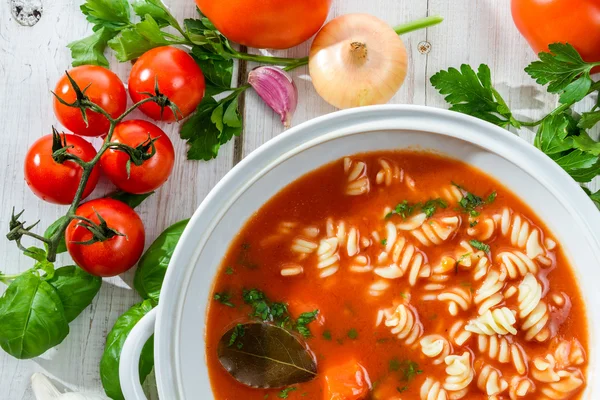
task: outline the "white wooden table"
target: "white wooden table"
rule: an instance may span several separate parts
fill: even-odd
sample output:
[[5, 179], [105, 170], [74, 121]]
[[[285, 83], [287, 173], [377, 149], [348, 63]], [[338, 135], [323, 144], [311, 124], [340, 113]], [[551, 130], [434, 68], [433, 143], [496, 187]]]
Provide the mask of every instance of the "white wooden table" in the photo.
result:
[[[536, 119], [555, 107], [556, 97], [547, 94], [524, 73], [523, 69], [535, 56], [513, 25], [508, 0], [335, 0], [329, 18], [346, 13], [361, 12], [374, 14], [393, 25], [436, 13], [445, 17], [443, 24], [403, 36], [409, 55], [409, 71], [405, 84], [391, 102], [446, 107], [443, 99], [429, 84], [430, 76], [441, 69], [466, 63], [489, 63], [496, 86], [519, 117]], [[11, 15], [10, 0], [2, 0], [0, 7], [0, 230], [7, 230], [11, 207], [25, 208], [28, 222], [40, 219], [45, 227], [65, 212], [65, 208], [41, 202], [28, 190], [23, 178], [23, 159], [29, 145], [42, 135], [50, 133], [51, 125], [57, 124], [53, 112], [50, 92], [61, 74], [70, 67], [70, 52], [64, 45], [88, 34], [91, 29], [79, 10], [80, 0], [40, 0], [44, 7], [40, 21], [33, 27], [20, 26]], [[106, 279], [96, 301], [71, 324], [71, 332], [62, 344], [37, 359], [20, 361], [0, 352], [0, 399], [33, 399], [28, 379], [34, 371], [42, 371], [69, 389], [103, 393], [99, 375], [99, 362], [107, 335], [117, 317], [140, 299], [131, 288], [133, 276], [132, 271], [121, 277]], [[176, 125], [164, 127], [173, 140], [178, 158], [171, 179], [138, 209], [145, 223], [148, 245], [167, 226], [191, 215], [209, 191], [239, 160], [282, 131], [280, 119], [250, 90], [244, 104], [245, 125], [243, 135], [221, 148], [218, 158], [210, 162], [193, 162], [185, 160], [186, 144], [178, 138]], [[315, 94], [305, 67], [294, 72], [300, 95], [299, 107], [293, 120], [294, 125], [335, 110]], [[2, 237], [0, 241], [0, 270], [12, 274], [30, 268], [30, 262]], [[164, 0], [178, 19], [195, 16], [194, 0]], [[131, 64], [119, 64], [112, 58], [112, 69], [125, 80]], [[307, 44], [279, 54], [297, 57], [307, 55]], [[96, 192], [98, 196], [111, 191], [111, 184], [102, 180]], [[432, 47], [426, 55], [418, 51], [420, 42], [428, 42]], [[529, 140], [533, 137], [531, 131], [521, 131], [520, 135]], [[242, 71], [249, 71], [254, 66], [241, 64]]]

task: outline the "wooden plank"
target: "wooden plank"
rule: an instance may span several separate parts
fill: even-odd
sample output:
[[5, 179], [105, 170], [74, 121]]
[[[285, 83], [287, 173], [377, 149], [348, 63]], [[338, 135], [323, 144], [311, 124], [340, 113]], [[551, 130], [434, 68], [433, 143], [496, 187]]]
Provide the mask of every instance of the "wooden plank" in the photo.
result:
[[[0, 2], [0, 70], [0, 181], [3, 188], [0, 192], [0, 226], [2, 231], [7, 230], [11, 207], [25, 208], [28, 221], [42, 220], [40, 226], [46, 226], [65, 212], [64, 207], [44, 203], [32, 194], [26, 186], [23, 177], [23, 160], [28, 147], [39, 137], [50, 132], [51, 124], [57, 124], [53, 113], [50, 91], [64, 70], [69, 68], [70, 54], [65, 46], [68, 42], [83, 37], [92, 31], [78, 8], [80, 3], [67, 0], [44, 1], [45, 8], [41, 20], [33, 27], [23, 27], [12, 20], [8, 1]], [[99, 373], [99, 363], [104, 347], [106, 336], [117, 317], [140, 299], [132, 289], [133, 271], [121, 277], [106, 279], [100, 292], [93, 304], [71, 324], [71, 332], [63, 343], [43, 356], [32, 360], [18, 361], [0, 350], [0, 386], [3, 394], [12, 399], [33, 399], [29, 379], [33, 372], [40, 370], [71, 390], [84, 390], [94, 393], [103, 393]], [[162, 125], [175, 145], [177, 159], [171, 180], [137, 209], [146, 226], [147, 246], [164, 228], [177, 221], [190, 217], [207, 193], [233, 165], [233, 143], [222, 147], [218, 159], [209, 163], [185, 161], [186, 145], [177, 135], [177, 125]], [[7, 273], [15, 273], [31, 267], [31, 262], [17, 251], [14, 244], [2, 239], [0, 243], [0, 254], [4, 254], [0, 270]], [[194, 1], [170, 1], [174, 13], [179, 19], [195, 16]], [[126, 79], [131, 64], [118, 64], [112, 59], [113, 70]], [[102, 180], [93, 196], [99, 196], [111, 191], [113, 186]], [[57, 265], [65, 265], [70, 262], [63, 256]], [[6, 289], [0, 285], [0, 294]]]

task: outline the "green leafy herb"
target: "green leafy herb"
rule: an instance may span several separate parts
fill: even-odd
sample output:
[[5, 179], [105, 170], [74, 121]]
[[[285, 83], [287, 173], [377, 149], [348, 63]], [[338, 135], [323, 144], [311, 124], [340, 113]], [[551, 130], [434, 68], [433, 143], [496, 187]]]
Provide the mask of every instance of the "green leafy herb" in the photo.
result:
[[470, 253], [466, 253], [462, 255], [461, 255], [457, 261], [457, 264], [459, 264], [467, 258], [471, 256], [473, 254], [469, 252]]
[[108, 68], [110, 64], [104, 54], [104, 52], [110, 39], [111, 39], [116, 35], [115, 31], [105, 27], [101, 27], [91, 35], [85, 38], [70, 43], [66, 46], [71, 50], [71, 55], [73, 59], [72, 66], [88, 65], [96, 65]]
[[[49, 238], [58, 231], [61, 225], [66, 221], [66, 217], [62, 216], [50, 225], [46, 230], [43, 237]], [[57, 248], [56, 254], [63, 253], [67, 251], [65, 239], [63, 235]], [[47, 243], [45, 244], [46, 252], [48, 249]]]
[[474, 116], [505, 128], [509, 126], [520, 127], [521, 123], [513, 117], [512, 113], [499, 93], [492, 86], [490, 68], [484, 64], [480, 64], [477, 74], [469, 65], [463, 64], [460, 69], [450, 68], [446, 71], [441, 71], [432, 76], [430, 80], [432, 84], [442, 95], [446, 95], [445, 100], [451, 105], [450, 110]]
[[234, 304], [230, 302], [231, 296], [231, 294], [226, 292], [221, 292], [223, 293], [215, 293], [213, 297], [213, 299], [217, 301], [226, 306], [234, 308], [235, 306]]
[[560, 94], [560, 102], [564, 104], [578, 102], [586, 96], [592, 84], [592, 80], [590, 76], [591, 69], [595, 66], [600, 65], [600, 63], [588, 63], [584, 61], [576, 50], [569, 43], [556, 43], [548, 45], [550, 52], [541, 52], [537, 55], [541, 59], [530, 64], [525, 70], [538, 84], [544, 85], [548, 84], [548, 92]]
[[[238, 339], [241, 339], [245, 334], [245, 327], [241, 324], [237, 324], [233, 330], [231, 332], [230, 338], [228, 343], [228, 347], [230, 347], [234, 345]], [[240, 349], [243, 347], [243, 343], [240, 341], [236, 346]]]
[[389, 371], [395, 372], [400, 370], [401, 365], [400, 361], [396, 358], [394, 358], [390, 360], [389, 365]]
[[594, 127], [599, 121], [600, 123], [600, 109], [599, 111], [595, 111], [587, 112], [582, 113], [581, 117], [578, 123], [578, 127], [584, 129], [590, 129]]
[[495, 191], [494, 191], [487, 197], [486, 202], [487, 204], [491, 204], [495, 202], [497, 196], [497, 192]]
[[473, 220], [469, 222], [469, 227], [474, 227], [479, 224], [478, 220]]
[[225, 271], [225, 274], [230, 275], [232, 275], [234, 273], [234, 269], [231, 267], [227, 267]]
[[396, 358], [392, 358], [389, 363], [389, 372], [400, 372], [401, 380], [405, 381], [409, 381], [413, 379], [416, 375], [423, 372], [419, 367], [417, 363], [410, 360], [403, 360], [401, 361]]
[[329, 330], [325, 330], [322, 335], [324, 339], [330, 341], [332, 340], [332, 336], [330, 331]]
[[400, 393], [402, 393], [406, 391], [407, 389], [408, 391], [408, 386], [404, 386], [402, 387], [396, 387], [396, 390]]
[[69, 323], [73, 321], [83, 310], [89, 306], [99, 291], [102, 283], [102, 278], [90, 274], [75, 266], [71, 265], [56, 269], [51, 279], [46, 281], [55, 288], [63, 306], [65, 317]]
[[469, 243], [472, 246], [476, 249], [479, 250], [483, 251], [487, 253], [490, 251], [490, 246], [481, 242], [477, 240], [470, 240]]
[[311, 337], [311, 333], [307, 325], [315, 320], [316, 320], [319, 310], [315, 310], [311, 312], [305, 312], [300, 315], [296, 321], [295, 328], [303, 337], [307, 338]]
[[397, 204], [395, 208], [389, 213], [384, 218], [388, 219], [394, 215], [398, 215], [405, 219], [411, 216], [416, 210], [420, 210], [421, 212], [425, 213], [428, 218], [434, 215], [438, 207], [444, 209], [448, 206], [446, 202], [440, 198], [435, 199], [431, 199], [423, 203], [419, 202], [419, 203], [412, 204], [405, 200]]
[[350, 340], [354, 340], [358, 339], [358, 333], [356, 329], [352, 328], [347, 333], [348, 338], [352, 339]]
[[443, 199], [439, 198], [435, 199], [433, 199], [429, 200], [422, 205], [421, 210], [425, 213], [428, 218], [433, 216], [437, 209], [437, 207], [444, 209], [448, 207], [448, 205]]
[[152, 192], [141, 194], [135, 194], [129, 193], [122, 191], [117, 191], [108, 195], [107, 197], [120, 201], [126, 204], [132, 208], [136, 208], [144, 201], [156, 192]]
[[297, 387], [292, 386], [281, 390], [278, 395], [278, 398], [287, 399], [290, 392], [293, 391], [297, 390]]
[[184, 220], [174, 224], [161, 233], [145, 252], [140, 259], [135, 273], [134, 282], [134, 286], [139, 295], [143, 298], [158, 302], [162, 286], [166, 271], [177, 244], [189, 220]]
[[[105, 349], [100, 364], [100, 375], [103, 387], [106, 393], [110, 398], [115, 399], [124, 400], [120, 385], [119, 372], [120, 355], [125, 341], [127, 337], [133, 328], [141, 319], [145, 315], [152, 310], [153, 306], [152, 300], [146, 300], [133, 306], [126, 312], [117, 319], [113, 327], [107, 336]], [[143, 382], [152, 369], [154, 364], [153, 343], [153, 336], [146, 343], [142, 350], [139, 366], [140, 374], [140, 381]]]
[[387, 239], [383, 239], [379, 242], [384, 246], [388, 245], [387, 244]]

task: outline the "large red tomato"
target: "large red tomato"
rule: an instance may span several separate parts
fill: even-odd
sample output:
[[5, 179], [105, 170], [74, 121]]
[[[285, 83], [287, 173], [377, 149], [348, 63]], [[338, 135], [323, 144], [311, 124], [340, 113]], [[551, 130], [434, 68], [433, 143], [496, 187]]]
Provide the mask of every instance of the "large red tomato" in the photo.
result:
[[135, 265], [143, 252], [145, 240], [145, 232], [143, 224], [140, 218], [134, 210], [126, 204], [116, 200], [107, 198], [103, 198], [86, 202], [77, 209], [76, 214], [89, 219], [99, 224], [98, 214], [106, 221], [107, 227], [118, 232], [123, 235], [114, 235], [106, 240], [90, 244], [77, 243], [91, 240], [93, 236], [89, 230], [79, 224], [80, 220], [74, 220], [68, 225], [65, 235], [67, 250], [77, 265], [91, 274], [98, 276], [114, 276], [126, 271]]
[[600, 62], [600, 0], [512, 0], [511, 5], [514, 22], [521, 33], [527, 40], [536, 53], [548, 50], [548, 45], [557, 42], [570, 43], [579, 52], [584, 60], [591, 62]]
[[[168, 136], [157, 126], [149, 122], [141, 120], [130, 120], [119, 123], [114, 130], [111, 142], [122, 143], [134, 148], [148, 141], [148, 138], [158, 139], [154, 141], [155, 154], [140, 165], [131, 164], [129, 174], [127, 172], [127, 163], [130, 158], [128, 154], [116, 149], [108, 149], [101, 157], [101, 168], [104, 173], [117, 187], [125, 192], [139, 194], [151, 192], [161, 186], [169, 177], [173, 168], [175, 155], [172, 143]], [[148, 145], [146, 153], [151, 154], [151, 149]]]
[[[117, 118], [126, 111], [127, 101], [126, 89], [120, 79], [110, 70], [98, 66], [86, 65], [73, 68], [68, 73], [82, 90], [86, 89], [85, 94], [91, 101], [102, 108], [113, 118]], [[104, 116], [88, 109], [86, 113], [88, 124], [83, 120], [80, 109], [67, 106], [61, 103], [55, 97], [54, 102], [55, 114], [60, 123], [75, 134], [86, 136], [99, 136], [108, 132], [110, 124], [108, 119]], [[57, 84], [54, 93], [68, 103], [73, 103], [76, 99], [76, 94], [65, 73]]]
[[[205, 81], [201, 69], [190, 55], [184, 51], [176, 48], [167, 46], [153, 49], [147, 52], [138, 59], [131, 70], [128, 87], [132, 99], [135, 103], [149, 96], [142, 92], [155, 93], [155, 82], [158, 82], [159, 91], [178, 107], [181, 113], [180, 117], [186, 117], [194, 111], [203, 98], [205, 90]], [[143, 104], [139, 108], [144, 114], [156, 120], [175, 121], [175, 117], [172, 111], [167, 107], [163, 110], [162, 119], [160, 106], [153, 102]]]
[[203, 14], [207, 16], [220, 32], [229, 39], [249, 47], [259, 48], [286, 49], [297, 45], [307, 40], [318, 31], [326, 20], [332, 0], [196, 0], [197, 5]]
[[[75, 161], [69, 160], [59, 163], [53, 159], [53, 135], [45, 135], [36, 141], [29, 149], [25, 157], [24, 170], [25, 180], [34, 194], [46, 201], [58, 204], [70, 204], [74, 198], [82, 176], [83, 170]], [[60, 135], [69, 147], [68, 153], [75, 155], [88, 163], [97, 153], [91, 144], [79, 136], [64, 133]], [[99, 168], [94, 166], [84, 190], [82, 198], [87, 197], [95, 188], [99, 178]]]

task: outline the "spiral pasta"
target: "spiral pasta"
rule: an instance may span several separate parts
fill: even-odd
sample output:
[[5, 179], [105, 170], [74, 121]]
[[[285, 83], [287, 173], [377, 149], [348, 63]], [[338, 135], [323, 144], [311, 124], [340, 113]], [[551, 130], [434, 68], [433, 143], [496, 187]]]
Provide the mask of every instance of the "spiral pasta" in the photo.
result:
[[510, 209], [505, 207], [499, 214], [494, 215], [494, 219], [499, 226], [502, 235], [510, 238], [511, 244], [517, 248], [525, 250], [527, 257], [534, 259], [539, 256], [545, 255], [546, 252], [542, 243], [540, 230], [532, 225], [528, 220], [518, 213], [513, 213]]
[[419, 242], [425, 246], [429, 246], [438, 245], [449, 239], [452, 234], [457, 230], [460, 225], [460, 217], [456, 216], [451, 217], [445, 217], [438, 220], [432, 220], [428, 223], [423, 225], [419, 228], [411, 231], [411, 235], [415, 237]]
[[446, 368], [446, 378], [443, 384], [443, 388], [449, 393], [449, 399], [460, 399], [468, 393], [468, 388], [474, 377], [474, 372], [471, 366], [470, 356], [470, 352], [465, 352], [461, 355], [451, 355], [445, 358]]
[[486, 241], [490, 239], [494, 234], [496, 230], [496, 224], [493, 218], [481, 216], [482, 217], [473, 217], [469, 218], [469, 227], [467, 230], [467, 234], [472, 237], [480, 241]]
[[549, 313], [547, 304], [542, 299], [542, 287], [533, 274], [527, 274], [518, 287], [518, 300], [519, 316], [522, 321], [521, 327], [525, 332], [525, 340], [531, 340], [544, 341], [548, 339], [550, 332], [546, 325], [549, 319]]
[[[374, 269], [375, 274], [386, 279], [397, 279], [402, 277], [408, 272], [408, 280], [410, 285], [414, 286], [419, 278], [424, 277], [429, 277], [431, 273], [431, 269], [425, 259], [422, 253], [414, 246], [406, 241], [405, 237], [398, 237], [390, 231], [388, 233], [388, 241], [386, 247], [391, 253], [391, 263]], [[387, 252], [384, 254], [380, 254], [379, 261], [388, 261], [390, 257]], [[394, 233], [396, 228], [392, 226]], [[395, 241], [390, 243], [390, 239]]]
[[504, 364], [511, 363], [519, 374], [524, 375], [527, 371], [528, 359], [523, 347], [517, 343], [511, 338], [505, 336], [491, 335], [478, 335], [477, 339], [478, 349], [481, 353], [486, 355], [491, 359]]
[[477, 334], [486, 335], [492, 335], [496, 334], [503, 335], [510, 334], [514, 335], [518, 333], [514, 327], [516, 320], [515, 316], [511, 310], [505, 306], [492, 311], [488, 310], [480, 316], [470, 321], [465, 328], [466, 330]]
[[397, 307], [390, 310], [385, 310], [385, 319], [384, 323], [386, 327], [390, 328], [391, 333], [403, 341], [408, 345], [415, 343], [421, 336], [423, 332], [423, 328], [418, 316], [417, 311], [409, 305], [405, 304], [399, 304]]
[[583, 375], [579, 369], [562, 369], [558, 366], [554, 357], [551, 353], [544, 357], [538, 357], [533, 360], [532, 377], [541, 383], [541, 387], [540, 391], [543, 395], [543, 399], [558, 400], [567, 399], [584, 384]]
[[441, 198], [446, 201], [450, 204], [458, 204], [462, 200], [464, 196], [460, 189], [456, 186], [452, 184], [443, 187], [439, 190], [433, 193], [432, 196], [434, 198]]
[[539, 269], [537, 264], [533, 260], [523, 253], [519, 251], [512, 251], [510, 252], [503, 252], [497, 255], [502, 268], [508, 274], [509, 278], [514, 279], [524, 276], [529, 273], [536, 274]]
[[464, 287], [453, 287], [438, 294], [437, 299], [448, 303], [448, 307], [449, 313], [453, 316], [458, 315], [459, 310], [465, 311], [469, 309], [472, 302], [471, 291]]
[[482, 315], [489, 310], [497, 306], [503, 302], [504, 298], [502, 291], [504, 287], [507, 274], [504, 270], [500, 271], [493, 270], [488, 273], [481, 286], [476, 292], [474, 298], [475, 304], [478, 305], [478, 311], [479, 315]]
[[339, 269], [338, 239], [335, 237], [322, 239], [317, 250], [317, 268], [321, 271], [319, 275], [322, 278], [330, 276], [336, 273]]
[[434, 359], [432, 364], [440, 364], [444, 362], [445, 358], [449, 355], [452, 350], [452, 346], [443, 336], [435, 334], [423, 336], [419, 342], [421, 349], [422, 353], [426, 356]]
[[477, 378], [477, 387], [489, 396], [496, 396], [500, 394], [505, 391], [508, 387], [508, 382], [502, 378], [502, 375], [499, 370], [489, 365], [484, 365], [479, 372]]
[[421, 387], [420, 392], [420, 400], [447, 400], [449, 399], [448, 395], [446, 391], [443, 387], [441, 383], [431, 378], [427, 378]]
[[511, 378], [509, 386], [509, 396], [510, 400], [517, 400], [526, 398], [530, 395], [536, 391], [536, 387], [532, 380], [526, 377], [520, 376], [515, 376]]
[[367, 165], [361, 161], [355, 161], [348, 157], [344, 158], [344, 169], [346, 176], [347, 183], [345, 192], [347, 195], [354, 196], [365, 194], [369, 192], [370, 188], [370, 184], [367, 172]]

